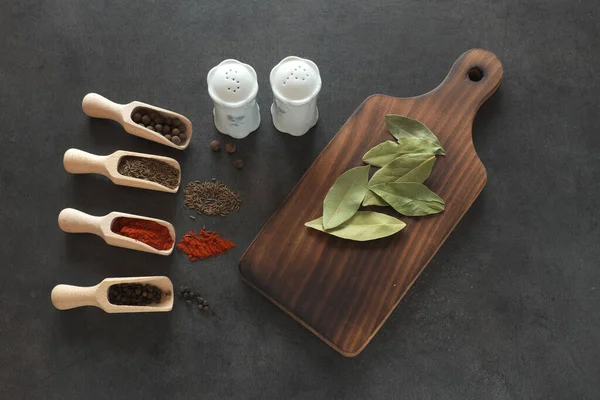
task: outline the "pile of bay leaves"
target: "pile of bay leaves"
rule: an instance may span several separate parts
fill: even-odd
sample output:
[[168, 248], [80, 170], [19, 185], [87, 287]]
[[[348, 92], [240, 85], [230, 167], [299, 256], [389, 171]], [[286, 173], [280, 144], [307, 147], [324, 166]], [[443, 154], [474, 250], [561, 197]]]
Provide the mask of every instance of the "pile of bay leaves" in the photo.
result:
[[[358, 241], [374, 240], [395, 234], [407, 225], [400, 220], [386, 214], [370, 211], [358, 211], [361, 206], [391, 206], [399, 213], [406, 216], [423, 216], [438, 213], [444, 210], [445, 204], [441, 198], [423, 184], [430, 174], [437, 156], [446, 154], [435, 134], [422, 123], [409, 117], [398, 115], [386, 115], [385, 120], [387, 127], [396, 140], [382, 143], [369, 150], [363, 157], [363, 161], [369, 165], [349, 169], [338, 178], [328, 192], [323, 203], [323, 216], [305, 224], [306, 226], [341, 238]], [[370, 166], [381, 167], [369, 180]]]

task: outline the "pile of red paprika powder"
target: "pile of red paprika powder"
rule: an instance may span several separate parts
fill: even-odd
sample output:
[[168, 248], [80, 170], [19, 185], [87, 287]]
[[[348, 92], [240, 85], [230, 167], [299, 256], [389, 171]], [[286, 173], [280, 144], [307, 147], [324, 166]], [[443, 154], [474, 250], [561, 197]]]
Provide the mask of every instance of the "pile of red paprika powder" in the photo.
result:
[[155, 221], [128, 217], [117, 217], [112, 221], [111, 229], [114, 233], [134, 239], [144, 243], [158, 250], [168, 250], [173, 247], [174, 241], [167, 227]]

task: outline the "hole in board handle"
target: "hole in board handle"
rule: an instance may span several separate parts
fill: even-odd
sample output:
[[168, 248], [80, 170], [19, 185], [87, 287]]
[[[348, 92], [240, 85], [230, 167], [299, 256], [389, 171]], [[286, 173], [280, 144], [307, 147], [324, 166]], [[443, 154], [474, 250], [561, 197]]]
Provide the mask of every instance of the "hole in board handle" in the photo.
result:
[[484, 77], [484, 73], [482, 69], [478, 67], [473, 67], [467, 71], [467, 78], [473, 82], [477, 82], [481, 81]]

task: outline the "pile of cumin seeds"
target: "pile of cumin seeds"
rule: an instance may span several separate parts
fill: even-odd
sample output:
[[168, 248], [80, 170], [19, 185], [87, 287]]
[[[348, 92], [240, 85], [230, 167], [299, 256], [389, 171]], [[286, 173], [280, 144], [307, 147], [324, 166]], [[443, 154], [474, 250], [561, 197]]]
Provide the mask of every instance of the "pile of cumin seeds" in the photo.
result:
[[238, 211], [242, 201], [238, 193], [234, 192], [225, 185], [213, 178], [212, 180], [203, 182], [195, 181], [190, 183], [185, 187], [184, 194], [184, 206], [204, 215], [213, 215], [226, 216], [232, 212]]
[[146, 180], [160, 184], [169, 188], [174, 189], [179, 186], [180, 178], [180, 170], [167, 163], [156, 159], [134, 156], [123, 156], [119, 161], [117, 169], [118, 173], [125, 176]]

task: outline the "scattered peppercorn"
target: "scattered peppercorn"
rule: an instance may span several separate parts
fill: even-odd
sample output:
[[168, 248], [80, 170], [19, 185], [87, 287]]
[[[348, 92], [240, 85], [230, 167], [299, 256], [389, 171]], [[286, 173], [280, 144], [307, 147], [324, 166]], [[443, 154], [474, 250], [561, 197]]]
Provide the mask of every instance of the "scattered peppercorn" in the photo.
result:
[[[186, 304], [190, 305], [195, 302], [198, 310], [207, 313], [212, 311], [208, 303], [199, 293], [195, 292], [188, 286], [180, 286], [179, 293], [180, 297], [185, 298]], [[190, 300], [196, 294], [194, 301]]]
[[216, 152], [221, 150], [221, 146], [220, 141], [216, 140], [212, 140], [210, 143], [211, 150]]
[[237, 149], [235, 144], [233, 143], [227, 143], [225, 148], [227, 152], [231, 154], [236, 152]]
[[235, 168], [240, 169], [241, 169], [244, 167], [244, 163], [243, 160], [239, 159], [234, 162], [234, 164]]

